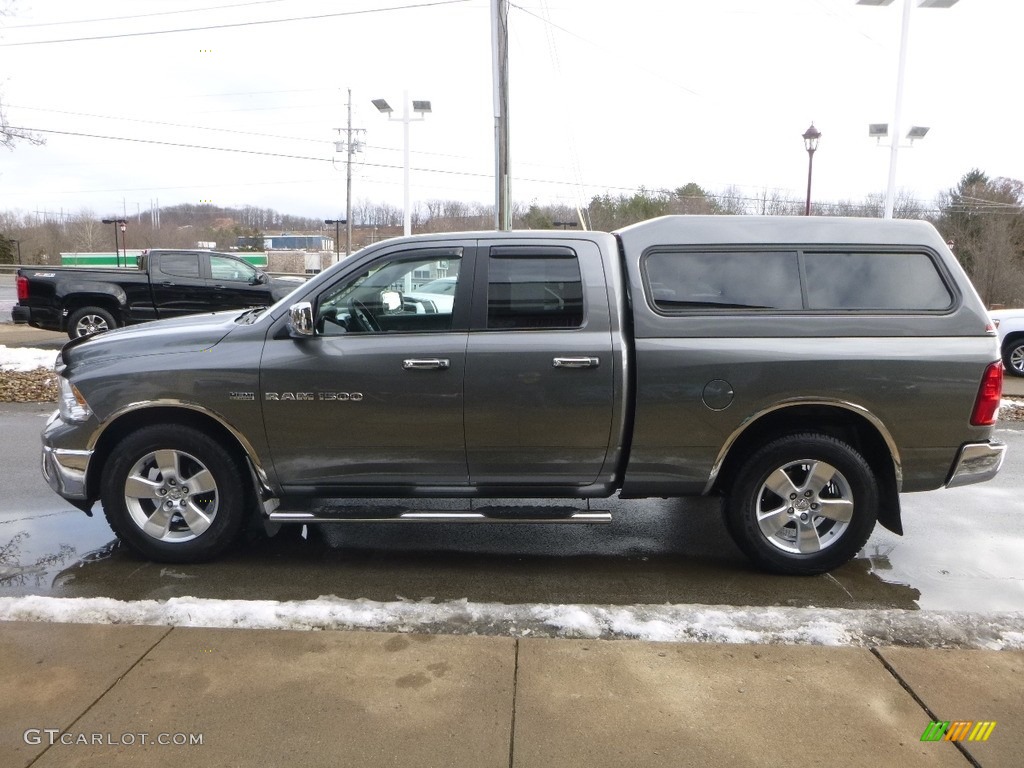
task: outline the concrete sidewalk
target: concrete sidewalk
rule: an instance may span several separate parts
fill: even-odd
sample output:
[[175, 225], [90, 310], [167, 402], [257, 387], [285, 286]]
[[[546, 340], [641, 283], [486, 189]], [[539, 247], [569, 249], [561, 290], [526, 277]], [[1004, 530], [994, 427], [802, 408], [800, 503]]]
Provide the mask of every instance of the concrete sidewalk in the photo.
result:
[[51, 348], [58, 349], [69, 340], [66, 334], [38, 329], [22, 324], [15, 324], [8, 322], [0, 322], [0, 345]]
[[[952, 651], [887, 647], [876, 650], [806, 646], [684, 644], [323, 631], [245, 630], [9, 622], [0, 626], [0, 765], [7, 767], [105, 766], [391, 766], [465, 768], [757, 766], [1020, 766], [1024, 744], [1024, 652]], [[922, 732], [932, 719], [998, 722], [987, 742], [921, 742]]]

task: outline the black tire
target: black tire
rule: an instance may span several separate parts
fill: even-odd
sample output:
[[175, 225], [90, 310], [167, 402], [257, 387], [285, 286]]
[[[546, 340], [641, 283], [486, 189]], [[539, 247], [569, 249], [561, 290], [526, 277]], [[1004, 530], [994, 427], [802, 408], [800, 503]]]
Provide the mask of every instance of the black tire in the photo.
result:
[[243, 482], [246, 472], [240, 462], [216, 440], [193, 428], [179, 425], [164, 424], [146, 427], [131, 434], [118, 446], [104, 468], [101, 480], [101, 499], [106, 519], [115, 533], [131, 550], [145, 558], [161, 562], [188, 563], [209, 560], [223, 552], [239, 535], [244, 518], [247, 495]]
[[111, 313], [104, 309], [96, 307], [82, 307], [71, 313], [67, 323], [67, 334], [72, 339], [117, 328], [117, 322]]
[[1010, 374], [1014, 376], [1020, 377], [1024, 376], [1024, 337], [1017, 337], [1004, 344], [1003, 355], [1004, 369]]
[[849, 561], [866, 543], [877, 519], [879, 494], [877, 481], [868, 463], [854, 448], [839, 440], [822, 434], [808, 433], [779, 438], [754, 453], [739, 470], [728, 493], [724, 507], [726, 525], [736, 544], [756, 565], [775, 573], [805, 575], [825, 573]]

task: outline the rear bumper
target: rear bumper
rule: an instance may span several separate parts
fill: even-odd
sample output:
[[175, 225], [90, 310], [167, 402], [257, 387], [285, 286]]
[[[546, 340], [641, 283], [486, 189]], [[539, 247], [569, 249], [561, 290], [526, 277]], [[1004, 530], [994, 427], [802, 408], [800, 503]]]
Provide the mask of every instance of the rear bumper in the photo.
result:
[[12, 309], [12, 321], [17, 324], [26, 324], [41, 329], [57, 331], [63, 331], [62, 319], [58, 310], [48, 308], [24, 306], [17, 303]]
[[1005, 455], [1006, 445], [999, 443], [971, 443], [963, 446], [954, 464], [949, 478], [946, 484], [947, 488], [957, 487], [969, 484], [983, 482], [993, 478], [1000, 470]]
[[31, 319], [31, 309], [17, 304], [12, 308], [12, 319], [15, 324], [28, 324]]

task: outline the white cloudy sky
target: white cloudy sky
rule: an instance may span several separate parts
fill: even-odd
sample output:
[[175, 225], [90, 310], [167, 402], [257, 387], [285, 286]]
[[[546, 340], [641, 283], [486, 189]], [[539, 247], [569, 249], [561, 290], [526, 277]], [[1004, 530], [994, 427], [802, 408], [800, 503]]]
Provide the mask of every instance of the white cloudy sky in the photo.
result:
[[[402, 205], [402, 126], [379, 115], [369, 101], [383, 96], [400, 112], [403, 93], [433, 102], [433, 114], [410, 127], [413, 202], [447, 198], [492, 203], [493, 141], [489, 0], [418, 5], [430, 0], [209, 0], [209, 10], [196, 0], [16, 0], [0, 24], [0, 83], [9, 124], [49, 131], [45, 147], [0, 151], [0, 209], [145, 213], [151, 205], [206, 201], [229, 206], [252, 204], [316, 217], [344, 212], [344, 165], [332, 163], [337, 128], [345, 125], [345, 88], [352, 88], [353, 125], [367, 129], [353, 199]], [[567, 202], [638, 188], [674, 188], [692, 180], [715, 192], [733, 184], [753, 197], [766, 188], [803, 198], [808, 165], [800, 136], [812, 120], [824, 135], [814, 161], [814, 199], [859, 199], [885, 189], [890, 152], [867, 137], [867, 123], [892, 121], [902, 1], [875, 9], [850, 0], [516, 0], [510, 12], [512, 194], [516, 202]], [[1024, 4], [1016, 0], [962, 0], [950, 9], [921, 9], [913, 4], [902, 124], [931, 126], [927, 139], [899, 153], [898, 185], [927, 203], [975, 166], [993, 175], [1024, 179], [1024, 152], [1020, 149], [1019, 42], [1024, 25]]]

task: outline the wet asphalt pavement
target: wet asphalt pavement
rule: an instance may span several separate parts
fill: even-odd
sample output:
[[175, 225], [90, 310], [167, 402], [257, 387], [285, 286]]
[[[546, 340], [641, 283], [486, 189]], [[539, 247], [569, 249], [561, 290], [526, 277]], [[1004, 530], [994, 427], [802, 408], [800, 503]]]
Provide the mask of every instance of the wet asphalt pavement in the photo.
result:
[[231, 599], [301, 600], [327, 595], [383, 601], [427, 599], [506, 603], [686, 604], [951, 610], [981, 612], [1024, 609], [1024, 497], [1024, 423], [1007, 423], [998, 435], [1009, 447], [1007, 462], [999, 476], [988, 484], [903, 496], [905, 536], [900, 538], [878, 527], [859, 558], [828, 575], [804, 578], [770, 576], [753, 570], [732, 543], [722, 525], [716, 500], [595, 501], [592, 506], [613, 512], [613, 524], [592, 526], [475, 526], [444, 524], [288, 527], [274, 539], [250, 537], [213, 564], [165, 565], [141, 561], [117, 545], [98, 504], [92, 519], [68, 506], [45, 485], [38, 468], [38, 436], [52, 407], [46, 405], [0, 404], [5, 446], [0, 487], [0, 596], [36, 594], [64, 597], [108, 597], [122, 600], [161, 599], [184, 596]]

